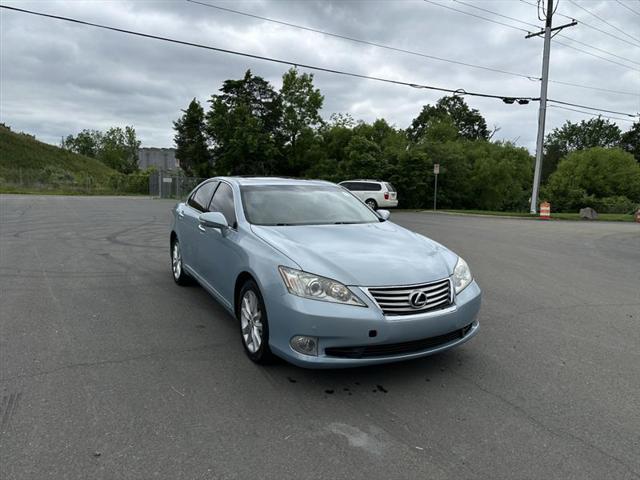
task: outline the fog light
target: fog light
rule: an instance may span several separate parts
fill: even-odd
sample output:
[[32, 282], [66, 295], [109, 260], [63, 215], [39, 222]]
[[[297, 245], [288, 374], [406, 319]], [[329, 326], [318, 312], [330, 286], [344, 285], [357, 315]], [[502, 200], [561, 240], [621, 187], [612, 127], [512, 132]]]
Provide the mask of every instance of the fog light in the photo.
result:
[[301, 354], [317, 356], [318, 342], [316, 337], [302, 336], [295, 336], [290, 339], [290, 344], [293, 349]]

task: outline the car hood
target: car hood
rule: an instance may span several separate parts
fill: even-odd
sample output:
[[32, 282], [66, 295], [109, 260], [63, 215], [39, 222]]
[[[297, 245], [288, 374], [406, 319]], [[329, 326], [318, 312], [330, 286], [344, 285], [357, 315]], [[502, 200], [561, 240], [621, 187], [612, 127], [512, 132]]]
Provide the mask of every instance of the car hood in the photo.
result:
[[254, 233], [263, 240], [298, 264], [302, 270], [334, 279], [348, 285], [368, 286], [403, 285], [427, 282], [447, 277], [452, 273], [457, 256], [440, 244], [387, 221], [378, 223], [360, 224], [289, 226], [251, 226]]

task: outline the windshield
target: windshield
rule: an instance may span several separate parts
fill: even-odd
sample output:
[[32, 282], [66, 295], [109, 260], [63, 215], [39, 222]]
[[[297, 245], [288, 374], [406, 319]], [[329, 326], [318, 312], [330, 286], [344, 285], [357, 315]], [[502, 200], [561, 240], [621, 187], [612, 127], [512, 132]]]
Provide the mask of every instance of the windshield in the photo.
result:
[[241, 192], [245, 216], [250, 223], [257, 225], [304, 225], [372, 223], [381, 221], [378, 216], [350, 193], [341, 188], [332, 186], [306, 185], [265, 185], [261, 186], [241, 186]]

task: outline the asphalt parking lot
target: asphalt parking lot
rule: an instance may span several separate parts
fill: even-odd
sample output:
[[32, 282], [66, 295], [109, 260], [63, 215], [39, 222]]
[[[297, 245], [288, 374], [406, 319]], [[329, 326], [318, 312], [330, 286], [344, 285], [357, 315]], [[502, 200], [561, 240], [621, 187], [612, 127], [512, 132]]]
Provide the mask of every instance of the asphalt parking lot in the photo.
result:
[[553, 222], [396, 212], [391, 220], [444, 243], [465, 257], [484, 292], [480, 335], [458, 349], [416, 361], [355, 370], [311, 371], [281, 363], [265, 368], [254, 365], [245, 357], [234, 320], [200, 287], [176, 287], [170, 275], [168, 248], [169, 209], [174, 202], [124, 197], [0, 196], [0, 477], [4, 479], [209, 479], [225, 478], [472, 479], [640, 479], [640, 224]]

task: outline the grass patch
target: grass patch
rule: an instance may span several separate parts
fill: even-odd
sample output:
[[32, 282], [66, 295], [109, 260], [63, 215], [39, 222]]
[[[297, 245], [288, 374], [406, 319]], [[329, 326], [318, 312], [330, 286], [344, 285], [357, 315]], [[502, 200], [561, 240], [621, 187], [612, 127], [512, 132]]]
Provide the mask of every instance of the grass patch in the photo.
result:
[[98, 160], [71, 152], [61, 148], [38, 141], [31, 135], [13, 132], [7, 127], [0, 125], [0, 193], [70, 195], [148, 195], [150, 171], [138, 172], [125, 175], [108, 167]]
[[22, 133], [16, 133], [3, 126], [0, 126], [0, 184], [7, 183], [18, 183], [26, 185], [31, 183], [84, 182], [89, 178], [94, 183], [106, 183], [111, 175], [117, 173], [98, 160], [70, 152], [61, 148], [38, 141], [33, 136]]
[[[599, 213], [596, 221], [612, 221], [635, 222], [634, 215], [628, 214], [604, 213]], [[552, 218], [564, 220], [582, 220], [577, 213], [552, 213]]]
[[73, 196], [98, 196], [103, 195], [114, 196], [148, 196], [148, 193], [143, 193], [120, 191], [116, 191], [104, 188], [96, 189], [89, 189], [66, 187], [30, 187], [15, 185], [0, 185], [0, 194], [36, 195], [50, 195]]
[[[447, 209], [443, 210], [438, 210], [441, 212], [459, 214], [486, 215], [491, 216], [510, 217], [534, 219], [538, 219], [540, 215], [527, 212], [504, 212], [480, 210], [466, 210]], [[634, 222], [634, 215], [627, 214], [603, 213], [598, 215], [597, 221], [619, 221]], [[581, 219], [578, 213], [567, 213], [551, 212], [551, 220], [565, 220], [580, 221]]]

